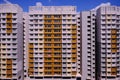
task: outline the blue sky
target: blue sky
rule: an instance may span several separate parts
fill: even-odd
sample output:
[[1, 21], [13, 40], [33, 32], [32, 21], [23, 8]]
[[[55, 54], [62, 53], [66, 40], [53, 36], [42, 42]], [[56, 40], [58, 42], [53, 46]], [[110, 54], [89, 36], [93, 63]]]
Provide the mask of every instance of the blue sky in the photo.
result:
[[[113, 6], [114, 5], [120, 6], [120, 0], [9, 0], [11, 3], [20, 5], [26, 13], [28, 11], [28, 7], [30, 6], [33, 6], [37, 3], [35, 2], [40, 2], [45, 6], [53, 6], [51, 5], [56, 6], [65, 6], [70, 5], [77, 6], [77, 11], [81, 11], [93, 9], [94, 8], [102, 3], [110, 2]], [[4, 1], [4, 0], [0, 0], [0, 4], [5, 2]]]

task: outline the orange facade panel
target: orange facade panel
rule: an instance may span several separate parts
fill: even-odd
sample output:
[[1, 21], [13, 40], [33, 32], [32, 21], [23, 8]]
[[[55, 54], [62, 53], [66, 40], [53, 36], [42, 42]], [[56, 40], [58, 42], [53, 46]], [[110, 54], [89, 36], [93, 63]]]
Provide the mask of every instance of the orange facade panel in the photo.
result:
[[6, 78], [12, 78], [12, 74], [8, 74], [7, 73]]
[[[52, 67], [52, 65], [48, 64], [44, 64], [44, 67]], [[44, 71], [45, 71], [45, 70], [44, 69]]]
[[7, 19], [6, 23], [12, 23], [12, 19]]
[[116, 40], [117, 36], [118, 35], [111, 35], [111, 38], [115, 38]]
[[[51, 76], [55, 74], [54, 72], [56, 70], [54, 68], [55, 66], [60, 67], [62, 67], [62, 64], [54, 64], [54, 62], [61, 62], [61, 58], [60, 60], [54, 60], [54, 56], [55, 58], [59, 57], [57, 58], [61, 57], [60, 58], [63, 56], [55, 56], [54, 53], [61, 53], [62, 51], [62, 46], [58, 45], [59, 44], [63, 43], [62, 42], [62, 40], [58, 40], [56, 39], [61, 39], [62, 37], [62, 30], [61, 32], [62, 28], [62, 25], [61, 27], [62, 23], [62, 16], [60, 15], [44, 15], [44, 24], [47, 25], [43, 28], [45, 29], [44, 34], [45, 34], [47, 35], [43, 37], [47, 40], [48, 39], [51, 41], [44, 41], [44, 44], [49, 43], [50, 45], [51, 46], [45, 45], [44, 46], [44, 51], [45, 53], [49, 53], [50, 51], [50, 54], [45, 54], [44, 57], [44, 63], [45, 61], [44, 67], [49, 67], [51, 67], [52, 70], [48, 70], [47, 68], [47, 70], [44, 68], [44, 73], [46, 77], [48, 75]], [[46, 26], [50, 26], [49, 29], [47, 28], [46, 27]], [[60, 27], [58, 28], [56, 28], [56, 25]], [[62, 72], [60, 71], [62, 70], [58, 71], [56, 72]], [[48, 62], [49, 64], [50, 65], [47, 64]], [[47, 36], [48, 35], [50, 36]]]
[[117, 51], [117, 30], [116, 29], [112, 29], [111, 32], [111, 44], [112, 42], [111, 47], [111, 51], [112, 53], [116, 53]]
[[6, 29], [6, 33], [8, 34], [12, 33], [12, 13], [7, 13], [6, 16], [7, 19], [6, 24], [7, 22]]
[[116, 34], [117, 32], [117, 30], [116, 29], [112, 29], [111, 32], [112, 34]]
[[[76, 32], [77, 26], [75, 25], [71, 27], [72, 29], [72, 53], [75, 53], [73, 54], [72, 55], [72, 59], [71, 57], [72, 61], [72, 62], [76, 62], [77, 60], [77, 43], [76, 45], [77, 41], [77, 38], [76, 40], [77, 36], [77, 30]], [[72, 75], [76, 75], [76, 72], [74, 71], [73, 70]]]
[[6, 33], [10, 34], [11, 32], [12, 34], [12, 23], [10, 23], [6, 25]]
[[34, 68], [29, 68], [28, 71], [28, 75], [33, 75], [34, 71]]
[[6, 59], [6, 65], [7, 63], [6, 70], [6, 75], [7, 73], [6, 78], [12, 78], [12, 59]]
[[77, 30], [72, 30], [72, 34], [77, 34]]
[[34, 67], [34, 64], [29, 62], [28, 66], [30, 67], [28, 68], [33, 67]]
[[6, 16], [6, 18], [12, 18], [12, 13], [7, 13]]
[[77, 43], [76, 45], [77, 41], [72, 40], [72, 44], [73, 42], [72, 47], [74, 50], [75, 50], [77, 46]]
[[33, 59], [29, 59], [29, 62], [34, 62], [34, 60]]
[[112, 67], [111, 70], [111, 75], [117, 75], [117, 67]]
[[77, 53], [77, 50], [76, 49], [72, 49], [73, 54], [74, 53]]
[[61, 69], [54, 69], [54, 72], [61, 72]]
[[115, 44], [111, 44], [111, 48], [117, 48], [117, 45]]
[[[33, 52], [34, 54], [34, 47], [33, 43], [29, 43], [28, 46], [28, 73], [29, 75], [33, 75], [34, 69], [34, 64], [33, 61], [34, 63], [34, 59], [33, 56], [34, 58]], [[32, 67], [32, 68], [31, 69], [31, 67]]]
[[117, 42], [116, 38], [115, 40], [111, 40], [111, 43], [117, 43]]
[[73, 35], [72, 38], [77, 38], [77, 35]]
[[111, 51], [112, 53], [116, 53], [117, 51], [117, 49], [112, 49]]
[[8, 34], [12, 33], [12, 29], [10, 29], [5, 32]]
[[76, 71], [72, 71], [72, 75], [75, 76], [76, 76], [77, 72]]

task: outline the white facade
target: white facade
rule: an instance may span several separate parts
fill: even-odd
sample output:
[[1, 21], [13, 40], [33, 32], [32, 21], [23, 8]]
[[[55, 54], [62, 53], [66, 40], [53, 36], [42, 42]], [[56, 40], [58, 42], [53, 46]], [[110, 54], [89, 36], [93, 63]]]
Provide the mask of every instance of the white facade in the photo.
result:
[[100, 7], [97, 11], [97, 51], [96, 55], [97, 53], [98, 65], [97, 63], [98, 69], [98, 75], [100, 79], [101, 80], [120, 80], [120, 7], [114, 6], [107, 5], [109, 6], [104, 6]]
[[22, 21], [23, 23], [22, 18], [22, 11], [21, 7], [17, 6], [19, 5], [13, 4], [0, 4], [0, 79], [3, 80], [23, 80], [23, 26]]
[[80, 63], [81, 68], [80, 69], [81, 73], [82, 77], [81, 75], [81, 80], [95, 80], [95, 24], [96, 12], [94, 11], [84, 11], [80, 13], [80, 37], [81, 35], [80, 40], [80, 45], [81, 45], [80, 49], [81, 55], [81, 65]]

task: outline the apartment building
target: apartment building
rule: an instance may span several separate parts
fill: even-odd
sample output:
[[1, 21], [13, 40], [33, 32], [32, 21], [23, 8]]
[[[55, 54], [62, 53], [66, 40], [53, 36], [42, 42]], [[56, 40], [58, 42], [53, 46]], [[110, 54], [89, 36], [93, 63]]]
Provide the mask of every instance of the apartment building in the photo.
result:
[[23, 32], [22, 15], [22, 11], [21, 7], [16, 4], [0, 4], [0, 80], [23, 80]]
[[95, 30], [96, 24], [95, 26], [96, 22], [96, 11], [82, 11], [80, 14], [80, 54], [81, 52], [80, 57], [81, 55], [80, 64], [81, 68], [80, 66], [81, 71], [80, 69], [81, 76], [81, 80], [93, 80], [97, 79], [95, 77], [95, 49], [96, 51], [95, 46]]
[[28, 39], [26, 39], [28, 43], [27, 48], [28, 46], [28, 50], [25, 54], [24, 60], [25, 64], [24, 66], [27, 66], [23, 69], [26, 73], [25, 78], [23, 79], [28, 80], [51, 80], [49, 79], [56, 80], [80, 80], [80, 69], [77, 68], [81, 65], [79, 65], [78, 62], [80, 58], [78, 55], [77, 49], [78, 45], [77, 34], [78, 36], [77, 29], [78, 31], [77, 24], [77, 18], [76, 14], [77, 14], [75, 6], [42, 6], [42, 4], [41, 3], [37, 3], [36, 6], [30, 6], [29, 9], [29, 13], [28, 11], [29, 16], [28, 18], [29, 20], [28, 34]]
[[92, 10], [88, 11], [76, 12], [76, 6], [44, 6], [39, 2], [34, 6], [29, 6], [29, 12], [23, 12], [21, 7], [16, 4], [10, 4], [12, 3], [4, 4], [0, 4], [0, 80], [120, 80], [120, 7], [116, 6], [111, 6], [109, 3], [101, 5]]
[[98, 9], [97, 10], [97, 29], [96, 27], [97, 35], [97, 50], [96, 54], [97, 60], [97, 75], [99, 80], [120, 80], [120, 7], [108, 5], [109, 6], [102, 6]]

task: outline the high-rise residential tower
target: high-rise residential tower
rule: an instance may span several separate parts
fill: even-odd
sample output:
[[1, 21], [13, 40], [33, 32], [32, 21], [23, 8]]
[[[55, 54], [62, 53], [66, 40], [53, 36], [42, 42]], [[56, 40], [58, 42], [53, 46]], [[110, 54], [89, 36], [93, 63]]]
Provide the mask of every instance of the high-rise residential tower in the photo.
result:
[[104, 6], [100, 7], [97, 11], [97, 29], [96, 27], [97, 35], [97, 50], [96, 54], [97, 60], [97, 75], [99, 80], [120, 80], [120, 7], [114, 6], [113, 6], [107, 5], [109, 6]]
[[81, 71], [80, 69], [81, 75], [81, 80], [93, 80], [97, 79], [95, 77], [95, 30], [96, 24], [95, 26], [96, 20], [95, 21], [96, 17], [96, 12], [94, 11], [82, 11], [80, 14], [80, 57], [81, 55], [80, 64], [81, 68], [80, 66]]
[[26, 58], [25, 61], [28, 64], [25, 64], [26, 68], [25, 67], [26, 76], [25, 80], [48, 80], [52, 79], [57, 80], [80, 80], [80, 71], [78, 68], [78, 63], [77, 63], [80, 56], [78, 56], [77, 47], [78, 46], [77, 41], [77, 32], [76, 7], [74, 6], [42, 6], [42, 4], [38, 2], [36, 6], [30, 6], [29, 11], [29, 26], [28, 31], [29, 29], [28, 36], [28, 43], [27, 48], [28, 46], [28, 50], [25, 54]]
[[21, 7], [20, 7], [16, 4], [0, 4], [0, 80], [23, 80], [23, 33], [22, 16], [22, 11]]

